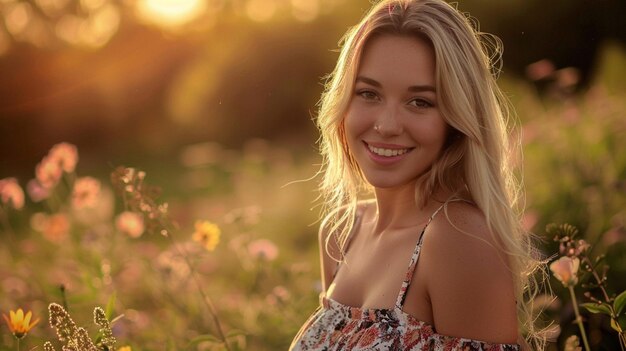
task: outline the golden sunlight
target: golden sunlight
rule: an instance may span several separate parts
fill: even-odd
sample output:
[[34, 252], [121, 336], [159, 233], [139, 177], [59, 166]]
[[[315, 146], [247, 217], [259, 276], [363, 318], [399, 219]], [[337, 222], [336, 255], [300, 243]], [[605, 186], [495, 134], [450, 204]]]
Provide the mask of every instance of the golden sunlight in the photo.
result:
[[305, 22], [309, 22], [314, 20], [318, 16], [320, 8], [319, 0], [291, 0], [293, 17], [300, 21]]
[[62, 12], [68, 5], [71, 0], [34, 0], [38, 8], [47, 16], [52, 18], [56, 17], [62, 13]]
[[89, 12], [91, 12], [98, 9], [104, 5], [108, 1], [106, 0], [80, 0], [80, 2], [81, 8]]
[[206, 0], [139, 0], [137, 3], [137, 13], [140, 18], [146, 21], [167, 27], [175, 27], [183, 25], [190, 22], [200, 16], [206, 9], [207, 5]]
[[110, 3], [106, 3], [87, 18], [83, 18], [73, 15], [65, 15], [58, 20], [55, 30], [58, 37], [63, 40], [73, 45], [79, 45], [90, 48], [98, 48], [103, 46], [109, 41], [119, 28], [121, 15], [118, 8], [114, 5]]
[[6, 28], [8, 32], [15, 36], [20, 34], [25, 31], [31, 19], [32, 15], [32, 8], [30, 4], [22, 2], [18, 2], [20, 3], [10, 4], [8, 8], [5, 13], [5, 22]]
[[7, 52], [9, 50], [10, 46], [10, 39], [9, 37], [4, 31], [0, 30], [0, 56]]
[[259, 22], [265, 22], [271, 19], [277, 9], [277, 4], [275, 0], [249, 0], [246, 5], [246, 12], [249, 17], [253, 20]]

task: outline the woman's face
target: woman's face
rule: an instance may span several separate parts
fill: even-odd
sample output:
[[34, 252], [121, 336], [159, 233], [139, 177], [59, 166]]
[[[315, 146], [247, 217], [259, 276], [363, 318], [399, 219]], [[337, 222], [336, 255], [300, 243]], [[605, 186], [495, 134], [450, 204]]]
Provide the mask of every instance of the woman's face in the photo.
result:
[[440, 113], [435, 88], [435, 61], [433, 49], [427, 42], [417, 38], [405, 36], [383, 35], [371, 38], [364, 48], [351, 101], [344, 122], [346, 138], [350, 150], [368, 182], [375, 187], [388, 188], [405, 185], [414, 181], [428, 170], [439, 155], [445, 142], [448, 128]]

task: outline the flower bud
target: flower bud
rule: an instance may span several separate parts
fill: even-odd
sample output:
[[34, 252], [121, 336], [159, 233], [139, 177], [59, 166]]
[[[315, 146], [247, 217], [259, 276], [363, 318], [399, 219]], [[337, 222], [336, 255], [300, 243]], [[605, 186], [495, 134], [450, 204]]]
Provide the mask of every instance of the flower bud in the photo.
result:
[[574, 258], [564, 256], [550, 264], [550, 269], [555, 277], [565, 286], [573, 286], [578, 283], [578, 279], [577, 275], [580, 263], [580, 260], [576, 257], [572, 257]]

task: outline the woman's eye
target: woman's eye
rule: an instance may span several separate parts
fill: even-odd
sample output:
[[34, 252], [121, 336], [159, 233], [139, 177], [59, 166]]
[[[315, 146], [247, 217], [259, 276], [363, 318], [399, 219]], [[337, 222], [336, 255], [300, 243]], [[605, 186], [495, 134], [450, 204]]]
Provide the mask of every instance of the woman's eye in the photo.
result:
[[412, 99], [409, 104], [412, 106], [419, 108], [428, 108], [433, 106], [434, 105], [430, 102], [424, 99]]
[[364, 91], [359, 91], [358, 90], [357, 95], [365, 99], [366, 100], [373, 100], [377, 99], [377, 95], [375, 92], [367, 90], [362, 90]]

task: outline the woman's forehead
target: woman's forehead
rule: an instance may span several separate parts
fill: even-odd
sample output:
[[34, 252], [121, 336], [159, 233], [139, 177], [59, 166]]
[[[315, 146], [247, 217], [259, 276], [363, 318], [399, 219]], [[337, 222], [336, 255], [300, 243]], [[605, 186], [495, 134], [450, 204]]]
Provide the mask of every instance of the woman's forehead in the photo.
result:
[[381, 35], [370, 38], [363, 49], [357, 74], [357, 80], [367, 83], [376, 83], [380, 85], [395, 84], [410, 86], [435, 86], [435, 58], [433, 50], [429, 43], [419, 37], [392, 35]]

